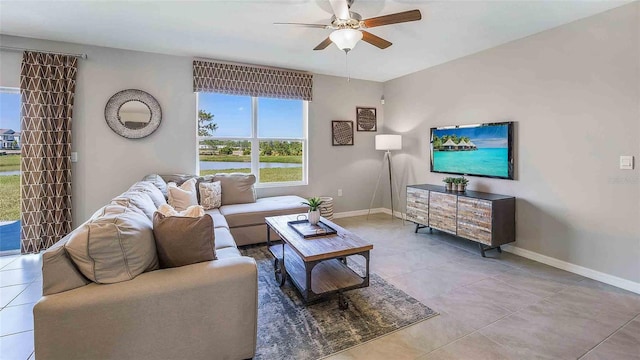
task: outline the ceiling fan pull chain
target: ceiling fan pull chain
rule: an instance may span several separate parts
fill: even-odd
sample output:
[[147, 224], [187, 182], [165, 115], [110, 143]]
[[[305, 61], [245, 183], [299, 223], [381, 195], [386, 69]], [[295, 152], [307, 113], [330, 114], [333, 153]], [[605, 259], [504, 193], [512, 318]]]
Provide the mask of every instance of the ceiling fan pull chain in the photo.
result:
[[345, 66], [346, 70], [347, 82], [350, 82], [350, 77], [348, 63], [348, 51], [345, 51]]

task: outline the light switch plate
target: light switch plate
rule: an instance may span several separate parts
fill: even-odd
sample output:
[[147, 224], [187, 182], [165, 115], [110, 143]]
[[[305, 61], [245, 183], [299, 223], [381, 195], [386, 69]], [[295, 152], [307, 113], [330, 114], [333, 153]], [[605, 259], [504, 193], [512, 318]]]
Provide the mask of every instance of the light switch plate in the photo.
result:
[[620, 156], [620, 169], [627, 170], [632, 170], [634, 166], [634, 157], [632, 156]]
[[78, 161], [78, 159], [77, 152], [71, 152], [71, 162], [73, 162], [74, 163]]

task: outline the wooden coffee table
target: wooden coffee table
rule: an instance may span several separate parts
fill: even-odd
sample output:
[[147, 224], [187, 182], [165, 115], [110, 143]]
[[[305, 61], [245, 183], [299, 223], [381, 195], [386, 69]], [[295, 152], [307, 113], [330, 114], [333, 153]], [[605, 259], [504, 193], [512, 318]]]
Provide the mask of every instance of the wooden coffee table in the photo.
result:
[[[319, 237], [305, 238], [289, 226], [288, 222], [299, 220], [303, 214], [268, 217], [264, 219], [267, 225], [267, 240], [269, 249], [275, 258], [274, 267], [276, 278], [282, 287], [288, 277], [301, 294], [306, 304], [315, 302], [332, 294], [338, 293], [339, 307], [345, 309], [349, 306], [342, 294], [346, 291], [369, 286], [369, 252], [373, 249], [373, 245], [325, 218], [321, 218], [321, 222], [336, 230], [337, 234]], [[347, 266], [347, 256], [360, 255], [366, 259], [365, 272], [362, 276]], [[283, 242], [279, 244], [272, 244], [271, 239], [271, 229], [282, 238]]]

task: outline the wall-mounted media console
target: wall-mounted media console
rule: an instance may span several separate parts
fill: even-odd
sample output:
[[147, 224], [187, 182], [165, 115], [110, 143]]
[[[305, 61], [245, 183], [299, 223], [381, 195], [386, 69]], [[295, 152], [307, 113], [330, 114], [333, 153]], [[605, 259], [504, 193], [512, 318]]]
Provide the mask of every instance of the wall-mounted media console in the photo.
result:
[[437, 229], [478, 243], [483, 258], [487, 250], [496, 249], [501, 252], [500, 245], [515, 241], [515, 197], [509, 196], [471, 191], [460, 192], [448, 191], [442, 186], [424, 184], [407, 186], [407, 200], [406, 219], [416, 223], [416, 233], [421, 228]]

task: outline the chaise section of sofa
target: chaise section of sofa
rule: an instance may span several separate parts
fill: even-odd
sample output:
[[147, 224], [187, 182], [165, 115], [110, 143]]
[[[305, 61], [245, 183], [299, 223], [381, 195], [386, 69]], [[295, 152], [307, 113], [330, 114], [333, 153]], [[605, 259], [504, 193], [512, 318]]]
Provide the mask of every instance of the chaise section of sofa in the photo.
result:
[[[237, 244], [242, 245], [254, 244], [266, 242], [266, 230], [265, 217], [300, 213], [304, 213], [308, 211], [308, 207], [301, 203], [306, 200], [297, 196], [289, 195], [287, 196], [280, 196], [260, 198], [254, 203], [223, 205], [219, 210], [226, 220], [230, 230]], [[272, 232], [272, 239], [276, 239], [277, 235]]]
[[[267, 242], [265, 217], [283, 215], [288, 215], [307, 212], [309, 208], [301, 203], [306, 199], [293, 195], [289, 195], [258, 198], [251, 202], [235, 203], [224, 203], [225, 197], [225, 186], [229, 184], [234, 175], [238, 175], [238, 181], [244, 183], [241, 185], [246, 186], [246, 174], [224, 174], [225, 183], [222, 187], [223, 204], [220, 208], [205, 211], [214, 218], [214, 224], [226, 224], [238, 246], [263, 243]], [[174, 182], [179, 185], [194, 177], [198, 179], [198, 183], [202, 181], [215, 181], [217, 175], [200, 176], [184, 174], [174, 174], [170, 175], [150, 175], [144, 178], [156, 181]], [[278, 239], [278, 235], [272, 232], [272, 239]], [[248, 191], [254, 194], [254, 190], [252, 186]], [[233, 199], [238, 198], [236, 193]]]

